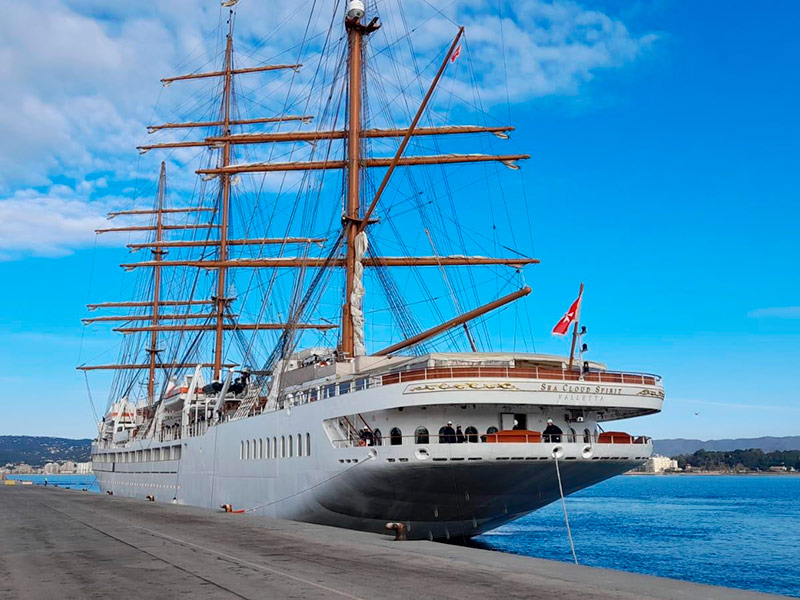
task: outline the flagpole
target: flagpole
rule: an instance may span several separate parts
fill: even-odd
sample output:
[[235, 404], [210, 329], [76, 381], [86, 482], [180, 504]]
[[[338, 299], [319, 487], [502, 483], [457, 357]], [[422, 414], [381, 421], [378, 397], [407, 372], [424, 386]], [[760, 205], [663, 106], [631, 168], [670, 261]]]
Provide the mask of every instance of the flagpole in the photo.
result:
[[570, 354], [569, 365], [568, 370], [572, 371], [574, 360], [574, 355], [578, 333], [579, 322], [580, 318], [580, 311], [582, 300], [582, 295], [584, 288], [584, 284], [582, 281], [580, 285], [579, 296], [580, 302], [578, 306], [578, 313], [574, 321], [573, 331]]

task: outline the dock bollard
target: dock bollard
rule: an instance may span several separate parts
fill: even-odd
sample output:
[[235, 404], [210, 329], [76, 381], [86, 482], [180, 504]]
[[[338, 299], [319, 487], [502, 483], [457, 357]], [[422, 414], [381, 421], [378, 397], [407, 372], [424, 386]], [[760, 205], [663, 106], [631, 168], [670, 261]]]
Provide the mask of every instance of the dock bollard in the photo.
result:
[[406, 529], [404, 524], [395, 522], [396, 523], [390, 523], [385, 524], [385, 529], [395, 532], [395, 541], [407, 541], [407, 538], [405, 530]]

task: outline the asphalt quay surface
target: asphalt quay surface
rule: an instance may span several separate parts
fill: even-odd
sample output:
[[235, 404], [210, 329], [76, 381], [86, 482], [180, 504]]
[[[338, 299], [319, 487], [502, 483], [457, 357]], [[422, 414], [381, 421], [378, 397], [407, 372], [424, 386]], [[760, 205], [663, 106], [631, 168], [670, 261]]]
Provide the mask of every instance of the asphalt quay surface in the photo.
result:
[[635, 600], [752, 600], [782, 597], [581, 566], [426, 541], [395, 542], [391, 537], [321, 526], [60, 489], [16, 485], [0, 487], [0, 598], [33, 600], [113, 598], [270, 599], [450, 599]]

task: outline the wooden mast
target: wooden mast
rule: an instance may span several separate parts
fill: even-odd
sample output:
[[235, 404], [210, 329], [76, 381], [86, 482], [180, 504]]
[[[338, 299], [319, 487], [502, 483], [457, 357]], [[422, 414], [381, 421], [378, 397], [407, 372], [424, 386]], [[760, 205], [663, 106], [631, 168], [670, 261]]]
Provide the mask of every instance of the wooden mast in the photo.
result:
[[[230, 174], [220, 173], [222, 190], [221, 207], [221, 218], [219, 244], [219, 259], [222, 264], [218, 267], [216, 302], [216, 319], [213, 380], [219, 380], [221, 376], [221, 369], [224, 344], [224, 313], [229, 301], [227, 297], [226, 276], [226, 268], [223, 262], [227, 260], [228, 250], [227, 239], [228, 235], [230, 200]], [[229, 29], [226, 42], [223, 99], [222, 101], [223, 119], [222, 125], [225, 136], [230, 136], [230, 122], [232, 86], [232, 58], [233, 42], [232, 38], [233, 22], [233, 11], [229, 13]], [[230, 166], [231, 150], [230, 142], [224, 142], [222, 154], [222, 168]]]
[[[148, 405], [152, 405], [155, 399], [156, 371], [158, 352], [158, 332], [155, 328], [159, 322], [161, 274], [161, 266], [156, 264], [153, 269], [153, 290], [152, 313], [152, 324], [154, 328], [151, 333], [149, 353], [149, 365], [147, 395]], [[158, 186], [156, 220], [156, 231], [155, 238], [156, 242], [161, 242], [163, 234], [163, 209], [166, 181], [166, 165], [162, 160]], [[151, 251], [155, 262], [158, 263], [162, 261], [165, 251], [159, 247], [153, 247]]]
[[347, 192], [344, 219], [346, 249], [345, 262], [346, 276], [341, 328], [341, 352], [348, 357], [353, 357], [355, 353], [354, 329], [351, 310], [351, 298], [355, 283], [356, 239], [361, 221], [360, 216], [361, 123], [362, 101], [361, 97], [363, 65], [363, 37], [378, 29], [377, 18], [367, 25], [361, 24], [360, 17], [352, 17], [348, 15], [345, 21], [349, 44], [348, 67], [349, 74], [348, 97], [347, 158], [346, 162]]
[[355, 268], [355, 239], [357, 234], [360, 203], [360, 128], [361, 106], [362, 50], [363, 31], [357, 19], [346, 19], [346, 27], [348, 32], [349, 54], [348, 60], [349, 78], [349, 85], [347, 161], [347, 191], [344, 224], [346, 231], [346, 250], [345, 265], [346, 277], [341, 326], [341, 351], [348, 357], [354, 356], [354, 336], [350, 302], [354, 286]]

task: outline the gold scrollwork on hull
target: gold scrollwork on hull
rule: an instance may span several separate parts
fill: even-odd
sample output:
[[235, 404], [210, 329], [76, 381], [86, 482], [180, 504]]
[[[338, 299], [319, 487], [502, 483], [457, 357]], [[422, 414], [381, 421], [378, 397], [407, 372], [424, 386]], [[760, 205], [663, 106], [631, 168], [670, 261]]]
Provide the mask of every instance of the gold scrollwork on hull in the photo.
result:
[[663, 400], [665, 398], [665, 394], [663, 390], [654, 390], [644, 389], [637, 393], [638, 397], [639, 396], [655, 397]]
[[410, 392], [440, 391], [457, 390], [490, 390], [513, 391], [519, 391], [519, 388], [514, 384], [505, 382], [501, 383], [479, 383], [465, 382], [463, 383], [443, 383], [418, 385], [410, 388]]

